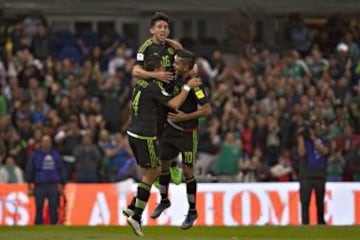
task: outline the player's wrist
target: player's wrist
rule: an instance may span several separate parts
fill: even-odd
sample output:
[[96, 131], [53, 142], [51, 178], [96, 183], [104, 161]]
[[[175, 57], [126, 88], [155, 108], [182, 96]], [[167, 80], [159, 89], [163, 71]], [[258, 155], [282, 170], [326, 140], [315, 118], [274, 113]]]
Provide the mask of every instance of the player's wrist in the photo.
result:
[[184, 84], [182, 88], [184, 90], [187, 92], [190, 92], [191, 88], [188, 84]]

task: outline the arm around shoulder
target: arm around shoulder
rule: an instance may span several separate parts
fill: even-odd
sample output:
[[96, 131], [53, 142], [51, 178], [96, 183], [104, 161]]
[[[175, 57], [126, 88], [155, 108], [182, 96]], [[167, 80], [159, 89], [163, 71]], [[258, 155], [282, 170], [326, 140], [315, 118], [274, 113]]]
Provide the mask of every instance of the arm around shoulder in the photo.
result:
[[165, 41], [168, 45], [176, 50], [182, 49], [183, 48], [182, 44], [172, 39], [167, 38]]

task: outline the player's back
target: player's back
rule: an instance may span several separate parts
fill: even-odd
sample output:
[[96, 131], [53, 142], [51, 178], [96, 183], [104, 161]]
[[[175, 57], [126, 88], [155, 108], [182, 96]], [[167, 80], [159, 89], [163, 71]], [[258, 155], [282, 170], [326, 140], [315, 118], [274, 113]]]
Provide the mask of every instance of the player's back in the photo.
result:
[[157, 126], [158, 118], [159, 104], [165, 104], [172, 98], [164, 90], [161, 86], [158, 81], [154, 80], [148, 80], [138, 79], [136, 82], [132, 98], [132, 119], [129, 127], [129, 131], [138, 135], [152, 137], [157, 135]]

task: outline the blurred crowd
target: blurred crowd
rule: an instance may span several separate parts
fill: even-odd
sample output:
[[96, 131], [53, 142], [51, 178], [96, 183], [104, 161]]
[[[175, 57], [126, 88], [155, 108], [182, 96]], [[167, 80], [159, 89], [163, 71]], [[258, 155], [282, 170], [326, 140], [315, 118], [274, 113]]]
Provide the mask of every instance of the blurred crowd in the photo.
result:
[[[360, 23], [330, 18], [327, 25], [314, 33], [304, 25], [301, 18], [293, 18], [290, 22], [288, 34], [289, 41], [292, 45], [287, 51], [273, 52], [268, 48], [251, 49], [247, 55], [227, 59], [220, 47], [207, 56], [199, 56], [197, 60], [198, 72], [209, 92], [214, 115], [200, 120], [198, 162], [196, 166], [197, 177], [201, 181], [255, 182], [260, 181], [294, 181], [298, 179], [299, 159], [296, 152], [296, 131], [309, 116], [321, 120], [324, 133], [331, 143], [331, 152], [328, 158], [328, 181], [360, 181]], [[28, 160], [41, 145], [41, 137], [46, 134], [52, 136], [54, 146], [61, 154], [65, 163], [68, 181], [81, 182], [116, 182], [132, 176], [136, 181], [139, 175], [134, 158], [129, 148], [125, 132], [129, 119], [129, 105], [133, 82], [131, 71], [135, 63], [136, 48], [132, 39], [121, 36], [114, 32], [97, 33], [86, 31], [76, 34], [66, 31], [52, 32], [41, 13], [19, 19], [13, 26], [0, 21], [0, 48], [2, 59], [0, 63], [0, 154], [2, 165], [0, 169], [0, 182], [13, 183], [24, 181], [22, 174]]]

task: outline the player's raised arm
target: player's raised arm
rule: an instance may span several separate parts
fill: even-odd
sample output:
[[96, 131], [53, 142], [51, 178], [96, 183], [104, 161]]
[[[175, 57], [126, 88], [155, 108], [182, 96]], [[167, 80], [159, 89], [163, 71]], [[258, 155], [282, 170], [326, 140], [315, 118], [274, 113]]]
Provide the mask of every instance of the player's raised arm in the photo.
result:
[[190, 80], [182, 87], [182, 88], [181, 92], [175, 97], [168, 102], [167, 103], [166, 105], [170, 107], [170, 108], [177, 109], [181, 106], [186, 99], [191, 89], [192, 89], [200, 85], [201, 84], [201, 80], [198, 78], [194, 78]]

